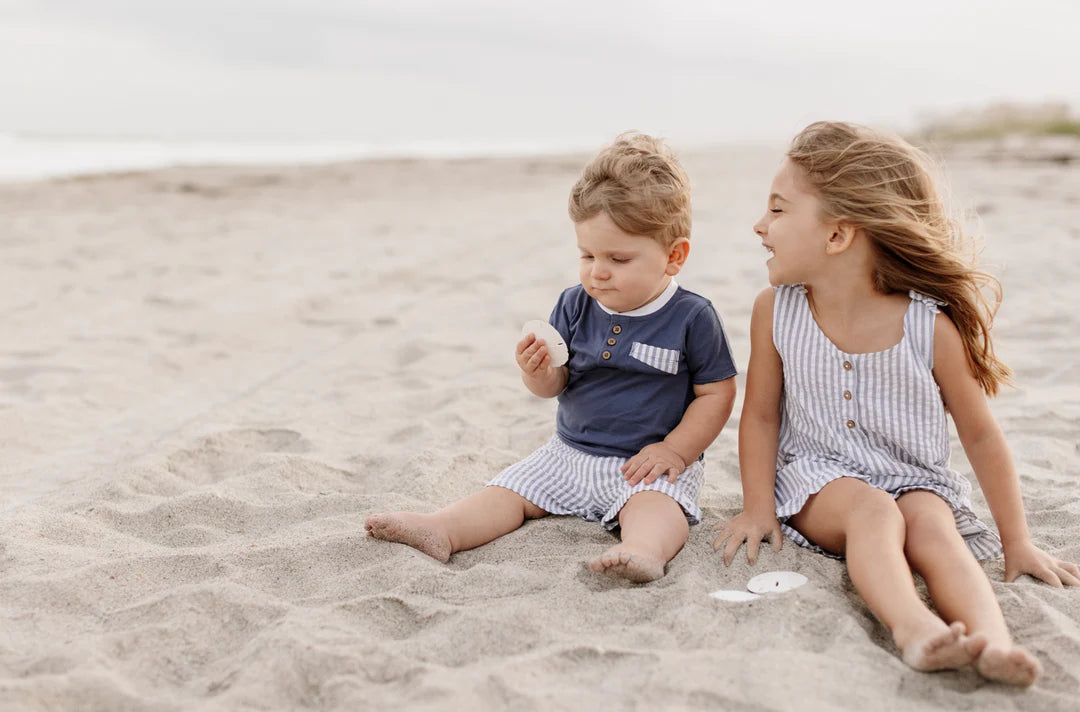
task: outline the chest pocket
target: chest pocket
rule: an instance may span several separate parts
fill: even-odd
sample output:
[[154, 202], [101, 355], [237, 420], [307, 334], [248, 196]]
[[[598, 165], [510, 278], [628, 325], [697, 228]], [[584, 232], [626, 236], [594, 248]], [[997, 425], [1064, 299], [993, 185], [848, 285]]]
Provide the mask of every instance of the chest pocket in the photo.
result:
[[633, 342], [630, 351], [630, 356], [658, 370], [674, 375], [678, 374], [681, 352], [676, 350], [662, 348], [638, 342]]

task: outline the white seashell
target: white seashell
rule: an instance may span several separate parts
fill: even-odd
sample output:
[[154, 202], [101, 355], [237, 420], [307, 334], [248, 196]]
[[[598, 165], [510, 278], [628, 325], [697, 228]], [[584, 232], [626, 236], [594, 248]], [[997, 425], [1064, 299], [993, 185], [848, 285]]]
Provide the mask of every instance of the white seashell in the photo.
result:
[[748, 582], [747, 589], [755, 594], [782, 593], [795, 589], [807, 583], [807, 577], [799, 573], [787, 571], [775, 571], [757, 575]]
[[552, 367], [558, 367], [564, 365], [568, 359], [568, 348], [563, 338], [556, 329], [547, 322], [542, 320], [529, 320], [522, 329], [522, 337], [531, 333], [535, 334], [536, 338], [544, 341], [550, 357]]
[[735, 602], [744, 602], [754, 600], [761, 596], [744, 591], [732, 590], [718, 590], [711, 593], [710, 596], [719, 600]]

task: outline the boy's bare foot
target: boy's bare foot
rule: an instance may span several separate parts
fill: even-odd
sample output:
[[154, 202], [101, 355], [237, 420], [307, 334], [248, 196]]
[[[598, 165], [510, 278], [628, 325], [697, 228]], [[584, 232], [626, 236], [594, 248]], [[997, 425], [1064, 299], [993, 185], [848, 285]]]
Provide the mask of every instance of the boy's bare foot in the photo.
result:
[[619, 545], [610, 549], [599, 556], [589, 561], [589, 568], [593, 571], [617, 578], [622, 578], [637, 583], [645, 583], [661, 578], [664, 574], [665, 562], [653, 556], [623, 548]]
[[904, 640], [897, 634], [897, 644], [901, 651], [902, 660], [912, 668], [922, 671], [931, 671], [960, 668], [974, 662], [986, 644], [986, 639], [982, 636], [965, 637], [966, 625], [958, 621], [946, 627], [942, 621], [939, 625], [925, 628], [909, 636]]
[[1023, 648], [1019, 647], [987, 646], [982, 652], [976, 663], [976, 669], [983, 676], [991, 680], [1007, 684], [1025, 687], [1032, 685], [1041, 675], [1041, 665], [1036, 658]]
[[378, 539], [406, 544], [444, 563], [447, 562], [452, 552], [452, 545], [448, 536], [432, 519], [433, 515], [404, 512], [385, 513], [368, 516], [364, 524], [367, 534]]

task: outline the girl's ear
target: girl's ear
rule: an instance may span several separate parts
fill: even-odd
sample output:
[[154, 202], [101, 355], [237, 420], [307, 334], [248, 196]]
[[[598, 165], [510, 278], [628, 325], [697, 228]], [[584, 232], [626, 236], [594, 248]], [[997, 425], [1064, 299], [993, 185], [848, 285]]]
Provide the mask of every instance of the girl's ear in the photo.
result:
[[826, 244], [826, 254], [831, 255], [840, 254], [850, 247], [854, 239], [857, 230], [856, 226], [849, 222], [845, 221], [839, 221], [833, 225], [833, 230]]
[[673, 276], [677, 274], [682, 268], [687, 260], [690, 249], [690, 243], [688, 238], [678, 238], [669, 248], [667, 265], [665, 270], [668, 275]]

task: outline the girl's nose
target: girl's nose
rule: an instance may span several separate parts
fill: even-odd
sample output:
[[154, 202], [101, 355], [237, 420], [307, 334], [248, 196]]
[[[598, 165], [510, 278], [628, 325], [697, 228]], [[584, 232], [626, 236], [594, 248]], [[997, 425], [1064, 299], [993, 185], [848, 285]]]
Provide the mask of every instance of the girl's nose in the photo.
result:
[[766, 233], [764, 218], [753, 225], [753, 230], [759, 237], [766, 237], [767, 231]]

